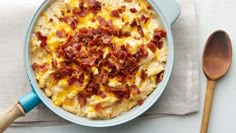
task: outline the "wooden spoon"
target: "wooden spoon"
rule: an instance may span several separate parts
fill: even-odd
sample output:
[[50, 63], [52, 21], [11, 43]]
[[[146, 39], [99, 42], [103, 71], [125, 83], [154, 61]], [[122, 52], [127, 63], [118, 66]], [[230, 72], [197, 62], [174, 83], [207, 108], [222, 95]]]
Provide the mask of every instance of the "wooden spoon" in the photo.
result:
[[207, 85], [205, 98], [205, 102], [203, 115], [201, 129], [201, 133], [207, 133], [208, 128], [208, 124], [210, 116], [212, 102], [214, 91], [216, 80], [224, 76], [229, 69], [231, 64], [232, 56], [232, 48], [230, 39], [228, 35], [225, 31], [219, 30], [211, 34], [206, 43], [203, 54], [203, 60], [202, 64], [203, 70], [207, 78]]

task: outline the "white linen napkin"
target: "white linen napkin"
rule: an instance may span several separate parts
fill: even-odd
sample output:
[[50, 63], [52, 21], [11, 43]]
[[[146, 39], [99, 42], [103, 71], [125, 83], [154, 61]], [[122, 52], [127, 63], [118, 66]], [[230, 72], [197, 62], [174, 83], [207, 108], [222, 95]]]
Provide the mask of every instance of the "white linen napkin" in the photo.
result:
[[[174, 68], [170, 80], [164, 93], [155, 105], [149, 110], [143, 114], [140, 118], [147, 118], [158, 117], [162, 115], [184, 115], [199, 111], [199, 94], [198, 51], [195, 13], [193, 0], [178, 0], [181, 8], [181, 15], [172, 27], [175, 46], [175, 59]], [[24, 38], [27, 27], [33, 14], [43, 1], [44, 0], [23, 0], [19, 1], [11, 0], [6, 1], [0, 1], [0, 74], [0, 112], [7, 108], [19, 98], [31, 90], [24, 68], [23, 61], [23, 54]], [[34, 109], [23, 118], [18, 119], [12, 126], [33, 126], [59, 124], [68, 123], [47, 109], [43, 104]]]

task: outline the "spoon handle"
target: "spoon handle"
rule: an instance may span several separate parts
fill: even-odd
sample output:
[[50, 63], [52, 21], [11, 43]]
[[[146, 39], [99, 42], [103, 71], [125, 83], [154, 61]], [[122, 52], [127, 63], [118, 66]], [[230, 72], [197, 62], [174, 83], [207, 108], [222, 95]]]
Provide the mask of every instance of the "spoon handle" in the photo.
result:
[[212, 101], [214, 93], [215, 84], [216, 82], [212, 80], [208, 79], [207, 84], [206, 92], [205, 96], [205, 100], [204, 109], [202, 120], [201, 130], [200, 133], [207, 133], [209, 120], [211, 111]]

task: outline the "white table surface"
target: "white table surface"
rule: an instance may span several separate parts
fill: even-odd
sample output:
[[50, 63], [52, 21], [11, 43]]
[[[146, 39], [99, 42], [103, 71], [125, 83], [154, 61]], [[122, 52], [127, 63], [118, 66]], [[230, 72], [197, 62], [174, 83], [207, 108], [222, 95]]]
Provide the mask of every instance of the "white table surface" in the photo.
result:
[[[90, 128], [72, 124], [60, 126], [40, 127], [17, 127], [9, 128], [5, 133], [43, 133], [55, 133], [63, 133], [67, 132], [74, 133], [111, 133], [109, 132], [116, 133], [124, 132], [127, 133], [170, 133], [199, 133], [200, 129], [203, 105], [205, 94], [206, 79], [201, 70], [200, 73], [200, 93], [201, 111], [193, 115], [177, 117], [175, 116], [143, 120], [135, 120], [125, 124], [119, 126], [107, 128]], [[199, 48], [200, 52], [198, 61], [199, 61], [201, 67], [201, 58], [202, 50], [204, 46], [206, 40], [210, 33], [218, 29], [223, 29], [228, 32], [232, 42], [233, 48], [233, 55], [235, 58], [236, 40], [236, 26], [235, 28], [236, 20], [236, 0], [198, 0], [196, 2], [198, 17], [199, 39]], [[235, 121], [236, 115], [236, 106], [234, 102], [236, 101], [236, 84], [235, 80], [236, 70], [236, 62], [233, 60], [231, 69], [227, 75], [217, 83], [212, 109], [212, 112], [209, 127], [209, 133], [235, 133], [236, 131]]]

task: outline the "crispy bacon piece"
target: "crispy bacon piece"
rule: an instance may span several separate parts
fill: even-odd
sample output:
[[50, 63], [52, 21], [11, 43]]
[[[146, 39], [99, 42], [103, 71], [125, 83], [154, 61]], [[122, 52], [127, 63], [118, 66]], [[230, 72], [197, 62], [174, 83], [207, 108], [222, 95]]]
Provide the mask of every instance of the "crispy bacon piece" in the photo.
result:
[[108, 26], [108, 22], [102, 17], [99, 15], [97, 17], [98, 22], [103, 26], [107, 27]]
[[70, 46], [69, 46], [65, 48], [64, 51], [68, 58], [71, 59], [74, 57], [77, 52], [77, 51], [74, 47]]
[[86, 51], [82, 50], [80, 50], [77, 54], [77, 58], [88, 58], [88, 53]]
[[53, 73], [53, 77], [57, 80], [58, 80], [66, 76], [71, 76], [73, 72], [71, 69], [70, 69], [65, 68], [61, 69]]
[[101, 38], [103, 43], [107, 45], [111, 43], [112, 37], [113, 36], [105, 35]]
[[66, 42], [70, 42], [73, 38], [73, 36], [69, 35], [67, 38]]
[[51, 63], [53, 68], [56, 68], [58, 64], [56, 60], [57, 59], [52, 59]]
[[123, 50], [120, 50], [118, 54], [118, 58], [123, 60], [124, 59], [127, 57], [127, 52]]
[[143, 100], [139, 100], [138, 103], [139, 107], [140, 106], [144, 103], [144, 98]]
[[132, 13], [136, 13], [137, 12], [136, 8], [130, 8], [130, 12]]
[[[80, 12], [78, 12], [78, 15], [81, 17], [85, 17], [86, 16], [88, 12], [86, 7], [84, 7], [84, 3], [81, 3], [79, 4]], [[75, 11], [75, 13], [76, 13], [76, 12]]]
[[163, 37], [165, 38], [167, 34], [166, 31], [157, 29], [154, 31], [153, 40], [154, 38], [157, 42], [158, 41]]
[[48, 67], [46, 63], [40, 65], [36, 63], [34, 63], [32, 65], [32, 69], [35, 71], [39, 71], [44, 72], [49, 69], [48, 68]]
[[99, 80], [102, 84], [106, 84], [108, 79], [108, 74], [104, 72], [103, 71], [100, 75], [99, 73]]
[[45, 48], [47, 44], [47, 42], [44, 42], [44, 41], [40, 43], [40, 47], [42, 48]]
[[[167, 33], [165, 32], [167, 31], [156, 29], [154, 32], [152, 40], [149, 44], [156, 44], [155, 45], [156, 47], [160, 49], [163, 47], [163, 42], [160, 40], [163, 38], [165, 38]], [[150, 47], [152, 45], [148, 46]]]
[[123, 32], [122, 35], [123, 37], [127, 37], [131, 36], [131, 33], [127, 31], [128, 32]]
[[144, 33], [142, 28], [141, 25], [138, 25], [138, 32], [140, 33], [141, 37], [144, 37]]
[[82, 2], [79, 4], [79, 8], [74, 8], [72, 11], [75, 16], [85, 17], [89, 12], [91, 12], [95, 14], [97, 14], [100, 10], [101, 12], [101, 3], [99, 1], [95, 0], [87, 0], [89, 1], [84, 1], [88, 3], [88, 7], [86, 7], [84, 6], [84, 2]]
[[131, 2], [133, 1], [131, 0], [124, 0], [124, 2], [132, 3]]
[[160, 41], [155, 45], [160, 49], [163, 47], [163, 43], [164, 42]]
[[47, 39], [47, 36], [41, 35], [43, 34], [39, 31], [35, 33], [36, 36], [39, 41], [41, 41], [40, 46], [42, 48], [46, 48], [47, 42], [46, 43]]
[[133, 27], [137, 26], [137, 23], [135, 19], [131, 22], [130, 26]]
[[85, 78], [84, 73], [81, 73], [79, 76], [78, 80], [81, 82], [83, 82]]
[[93, 46], [89, 48], [88, 49], [89, 53], [91, 54], [95, 54], [97, 49], [97, 46]]
[[124, 71], [122, 71], [125, 76], [126, 74], [126, 76], [134, 74], [138, 67], [137, 63], [137, 59], [134, 57], [128, 57], [125, 63], [124, 64], [124, 68], [126, 68], [122, 70]]
[[47, 36], [41, 35], [43, 34], [39, 31], [35, 33], [36, 36], [38, 40], [43, 41], [41, 42], [46, 42], [47, 38]]
[[142, 58], [146, 58], [148, 56], [148, 52], [144, 46], [145, 45], [141, 45], [141, 46], [136, 54], [136, 58], [141, 59]]
[[151, 43], [148, 43], [147, 47], [154, 53], [155, 52], [157, 47], [156, 46], [153, 42], [149, 42]]
[[159, 29], [155, 30], [153, 37], [152, 42], [153, 43], [155, 44], [157, 48], [161, 49], [163, 46], [163, 41], [162, 43], [161, 38], [165, 38], [167, 33], [165, 32], [167, 31], [161, 30], [157, 30]]
[[130, 91], [131, 94], [136, 95], [140, 94], [141, 92], [135, 84], [132, 85], [128, 87]]
[[101, 10], [101, 3], [99, 1], [95, 0], [88, 0], [89, 6], [90, 6], [90, 10], [95, 14], [99, 11]]
[[73, 44], [72, 42], [72, 47], [74, 47], [78, 52], [84, 44], [83, 43], [79, 43], [75, 42]]
[[70, 23], [70, 27], [74, 30], [75, 30], [78, 22], [76, 21], [78, 20], [74, 20]]
[[159, 30], [160, 33], [161, 31], [161, 36], [165, 38], [167, 37], [167, 32], [163, 30]]
[[147, 6], [147, 9], [151, 10], [152, 8], [152, 7], [149, 3]]
[[121, 13], [125, 12], [126, 8], [126, 6], [124, 4], [123, 7], [122, 5], [120, 9], [119, 7], [119, 12]]
[[50, 24], [51, 23], [54, 21], [51, 17], [49, 20]]
[[144, 80], [147, 78], [147, 74], [145, 70], [141, 70], [141, 79]]
[[93, 66], [94, 65], [97, 58], [94, 56], [93, 57], [89, 57], [80, 59], [80, 64], [84, 66]]
[[147, 17], [143, 15], [142, 15], [140, 19], [142, 22], [143, 20], [145, 24], [149, 19], [149, 17]]
[[163, 70], [161, 73], [160, 71], [160, 73], [156, 75], [156, 82], [159, 83], [163, 80], [164, 72]]
[[108, 87], [108, 91], [110, 91], [115, 94], [116, 97], [120, 99], [123, 98], [127, 98], [127, 100], [130, 96], [130, 90], [128, 88], [124, 87]]
[[112, 10], [110, 14], [112, 17], [118, 17], [119, 19], [120, 15], [118, 10]]
[[[80, 16], [80, 13], [83, 12], [84, 9], [83, 4], [80, 3], [79, 8], [80, 6], [80, 9], [75, 7], [75, 8], [72, 9], [72, 13], [76, 16]], [[82, 17], [82, 16], [81, 15], [81, 17]]]
[[61, 17], [60, 16], [59, 21], [63, 22], [68, 23], [68, 21], [69, 17], [67, 16], [63, 16], [65, 17]]
[[57, 29], [56, 34], [59, 38], [65, 38], [67, 36], [65, 30], [58, 30]]
[[87, 100], [86, 99], [86, 95], [84, 93], [80, 92], [79, 94], [78, 92], [77, 99], [78, 101], [81, 106], [84, 106], [86, 104]]
[[87, 86], [86, 91], [96, 95], [98, 95], [100, 90], [99, 88], [99, 84], [94, 82], [90, 81], [88, 85]]
[[67, 82], [68, 82], [69, 85], [71, 85], [75, 84], [81, 86], [83, 84], [80, 80], [79, 82], [79, 79], [73, 76], [74, 77], [69, 78]]

